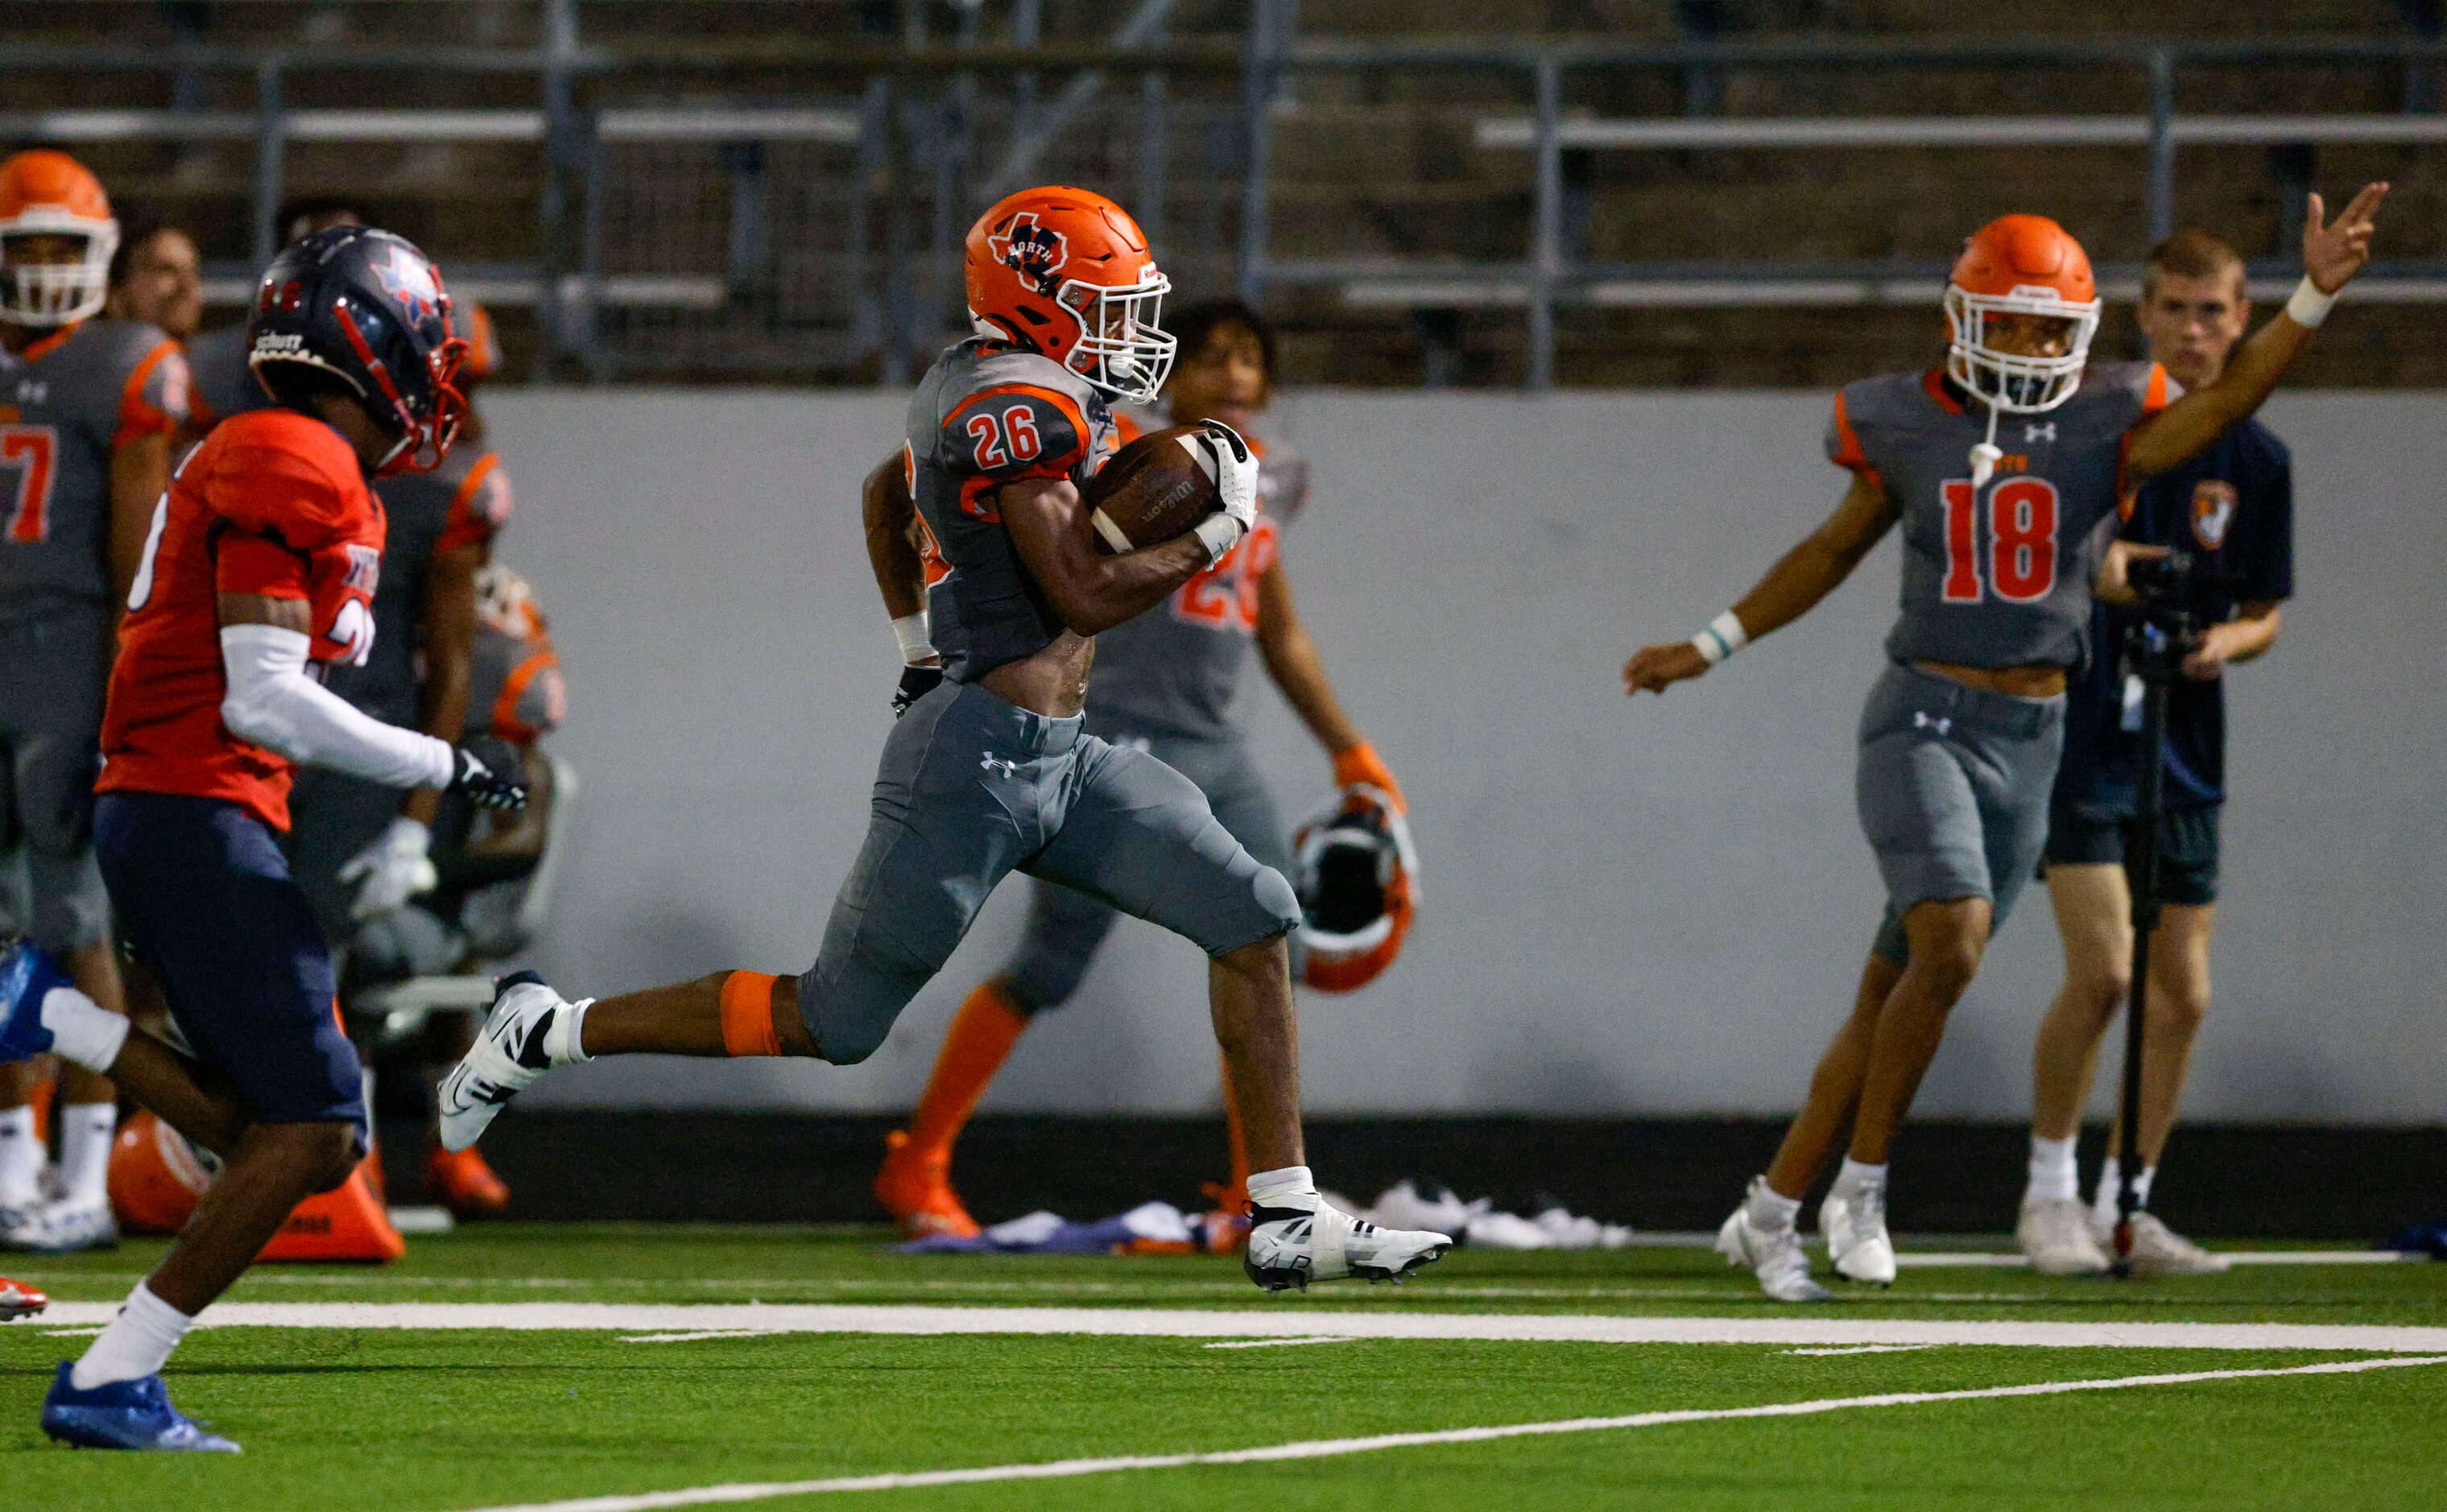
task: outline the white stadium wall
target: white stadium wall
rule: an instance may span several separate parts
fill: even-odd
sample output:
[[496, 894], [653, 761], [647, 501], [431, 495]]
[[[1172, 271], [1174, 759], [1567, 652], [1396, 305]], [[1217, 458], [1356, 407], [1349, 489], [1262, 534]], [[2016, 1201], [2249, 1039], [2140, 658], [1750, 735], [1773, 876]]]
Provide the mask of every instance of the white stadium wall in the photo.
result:
[[[1814, 616], [1664, 700], [1625, 701], [1616, 672], [1631, 648], [1702, 625], [1833, 503], [1842, 478], [1820, 458], [1824, 395], [1573, 393], [1546, 398], [1309, 392], [1286, 400], [1273, 426], [1314, 459], [1314, 505], [1288, 534], [1287, 563], [1338, 688], [1409, 788], [1426, 875], [1421, 921], [1397, 967], [1359, 995], [1303, 998], [1306, 1098], [1318, 1110], [1622, 1115], [1780, 1111], [1797, 1104], [1810, 1063], [1847, 1007], [1881, 898], [1851, 808], [1852, 724], [1881, 660], [1898, 569], [1887, 544]], [[519, 497], [502, 556], [534, 577], [569, 671], [573, 712], [556, 747], [584, 779], [563, 885], [538, 963], [571, 992], [604, 993], [736, 965], [788, 972], [806, 964], [859, 837], [898, 662], [862, 553], [856, 482], [899, 439], [901, 400], [890, 394], [500, 390], [484, 402]], [[2440, 647], [2447, 644], [2447, 394], [2324, 395], [2280, 400], [2268, 415], [2297, 457], [2299, 601], [2269, 661], [2234, 673], [2234, 754], [2216, 1005], [2196, 1063], [2191, 1111], [2221, 1119], [2431, 1123], [2447, 1116], [2447, 737]], [[1162, 1113], [1214, 1106], [1214, 1058], [1193, 948], [1135, 922], [1116, 934], [1077, 1001], [1024, 1039], [988, 1108]], [[1015, 878], [873, 1061], [859, 1067], [637, 1060], [583, 1068], [530, 1094], [560, 1105], [898, 1109], [913, 1099], [958, 995], [1006, 958], [1025, 897]], [[2045, 894], [2036, 886], [2004, 930], [1920, 1098], [1924, 1113], [2004, 1118], [2026, 1114], [2030, 1037], [2058, 975]], [[1258, 752], [1290, 814], [1323, 798], [1328, 766], [1266, 686], [1247, 695]]]

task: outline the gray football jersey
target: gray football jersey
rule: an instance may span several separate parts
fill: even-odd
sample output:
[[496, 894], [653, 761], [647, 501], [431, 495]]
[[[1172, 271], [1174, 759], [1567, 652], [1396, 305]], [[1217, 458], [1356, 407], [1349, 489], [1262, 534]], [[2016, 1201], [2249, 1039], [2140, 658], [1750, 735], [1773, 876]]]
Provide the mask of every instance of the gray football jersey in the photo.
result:
[[1976, 404], [1962, 404], [1937, 372], [1894, 373], [1855, 382], [1840, 391], [1827, 437], [1828, 456], [1839, 465], [1879, 478], [1901, 515], [1903, 558], [1899, 618], [1887, 645], [1891, 659], [1984, 667], [2078, 664], [2085, 652], [2094, 577], [2115, 527], [2122, 496], [2124, 438], [2136, 423], [2170, 403], [2175, 389], [2161, 369], [2147, 363], [2093, 363], [2073, 397], [2047, 413], [2002, 416], [1996, 440], [2005, 457], [1984, 489], [1972, 487], [1968, 452], [1985, 437], [1987, 413]]
[[1048, 358], [979, 337], [946, 350], [921, 380], [908, 410], [906, 458], [912, 497], [926, 533], [931, 637], [951, 680], [973, 683], [999, 665], [1028, 657], [1058, 638], [1065, 629], [1041, 590], [1025, 570], [992, 499], [999, 486], [1027, 478], [1063, 478], [1082, 485], [1115, 448], [1113, 415], [1104, 399], [1075, 374]]
[[110, 600], [110, 452], [124, 438], [177, 431], [186, 421], [186, 360], [172, 338], [132, 320], [91, 320], [36, 343], [16, 357], [0, 356], [0, 619], [24, 619], [63, 599]]
[[24, 619], [63, 598], [104, 602], [109, 597], [110, 456], [122, 439], [144, 434], [175, 432], [185, 421], [189, 388], [187, 365], [177, 345], [152, 325], [98, 319], [37, 342], [20, 356], [0, 355], [0, 620]]
[[[1282, 444], [1267, 445], [1251, 439], [1261, 457], [1258, 524], [1225, 557], [1192, 578], [1156, 608], [1100, 635], [1089, 707], [1101, 727], [1154, 735], [1223, 740], [1235, 733], [1232, 709], [1258, 624], [1260, 579], [1280, 555], [1280, 530], [1305, 503], [1306, 471], [1304, 462]], [[1125, 419], [1124, 444], [1140, 428]]]
[[508, 515], [509, 491], [495, 455], [469, 450], [449, 454], [441, 466], [429, 472], [399, 474], [372, 484], [389, 520], [381, 573], [373, 604], [375, 633], [372, 650], [363, 665], [333, 664], [326, 674], [327, 686], [360, 709], [389, 723], [413, 726], [419, 710], [421, 633], [430, 564], [439, 551], [489, 541]]
[[245, 324], [241, 323], [199, 334], [191, 342], [188, 354], [194, 376], [194, 404], [196, 429], [204, 430], [232, 415], [271, 406], [272, 401], [257, 383], [249, 365]]

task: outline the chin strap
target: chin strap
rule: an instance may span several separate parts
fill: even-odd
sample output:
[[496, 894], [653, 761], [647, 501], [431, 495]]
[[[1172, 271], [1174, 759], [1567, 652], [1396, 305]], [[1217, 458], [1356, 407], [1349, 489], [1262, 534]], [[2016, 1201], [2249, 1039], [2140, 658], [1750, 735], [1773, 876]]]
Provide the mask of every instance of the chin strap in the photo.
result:
[[2000, 417], [2000, 406], [1992, 399], [1988, 404], [1988, 418], [1986, 438], [1970, 449], [1969, 460], [1972, 472], [1971, 482], [1975, 490], [1984, 486], [1993, 476], [2002, 457], [2001, 449], [1995, 444]]

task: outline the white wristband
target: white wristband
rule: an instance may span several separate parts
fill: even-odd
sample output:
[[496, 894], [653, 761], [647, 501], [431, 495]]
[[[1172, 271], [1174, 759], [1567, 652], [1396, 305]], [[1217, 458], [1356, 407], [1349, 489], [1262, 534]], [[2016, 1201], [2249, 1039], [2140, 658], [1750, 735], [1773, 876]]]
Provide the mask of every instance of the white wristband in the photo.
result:
[[913, 666], [927, 664], [937, 660], [937, 653], [931, 643], [928, 613], [922, 610], [915, 614], [892, 619], [891, 625], [905, 664]]
[[1227, 513], [1220, 512], [1207, 518], [1192, 530], [1207, 553], [1210, 565], [1220, 560], [1239, 543], [1247, 527], [1242, 520]]
[[1729, 610], [1719, 615], [1692, 639], [1692, 643], [1710, 667], [1719, 663], [1748, 643], [1749, 637], [1738, 616]]
[[2322, 293], [2306, 274], [2290, 296], [2284, 311], [2296, 323], [2307, 329], [2317, 329], [2322, 325], [2336, 301], [2336, 295]]

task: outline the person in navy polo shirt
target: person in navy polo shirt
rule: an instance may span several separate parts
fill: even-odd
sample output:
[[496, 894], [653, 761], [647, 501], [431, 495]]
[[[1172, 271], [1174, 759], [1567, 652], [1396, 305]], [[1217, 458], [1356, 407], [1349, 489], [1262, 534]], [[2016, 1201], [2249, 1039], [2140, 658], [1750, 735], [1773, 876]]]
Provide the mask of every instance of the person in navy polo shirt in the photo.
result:
[[[2139, 1146], [2144, 1201], [2173, 1119], [2195, 1034], [2209, 1006], [2224, 778], [2226, 668], [2263, 655], [2277, 640], [2283, 601], [2292, 594], [2292, 484], [2288, 448], [2256, 419], [2243, 419], [2190, 463], [2151, 480], [2136, 493], [2124, 539], [2188, 552], [2218, 588], [2219, 614], [2171, 690], [2159, 842], [2162, 915], [2152, 943]], [[2119, 1174], [2111, 1155], [2089, 1210], [2079, 1202], [2074, 1145], [2102, 1036], [2128, 1000], [2134, 949], [2127, 860], [2140, 758], [2140, 684], [2123, 659], [2126, 613], [2100, 602], [2093, 611], [2091, 662], [2071, 686], [2064, 757], [2054, 789], [2043, 867], [2065, 951], [2066, 978], [2037, 1036], [2032, 1155], [2017, 1237], [2036, 1269], [2059, 1276], [2105, 1272]], [[2191, 229], [2162, 241], [2148, 256], [2137, 319], [2153, 359], [2188, 390], [2215, 381], [2249, 322], [2243, 260], [2224, 240]], [[2133, 1265], [2143, 1274], [2205, 1274], [2225, 1270], [2225, 1261], [2179, 1236], [2145, 1210], [2134, 1216]]]

